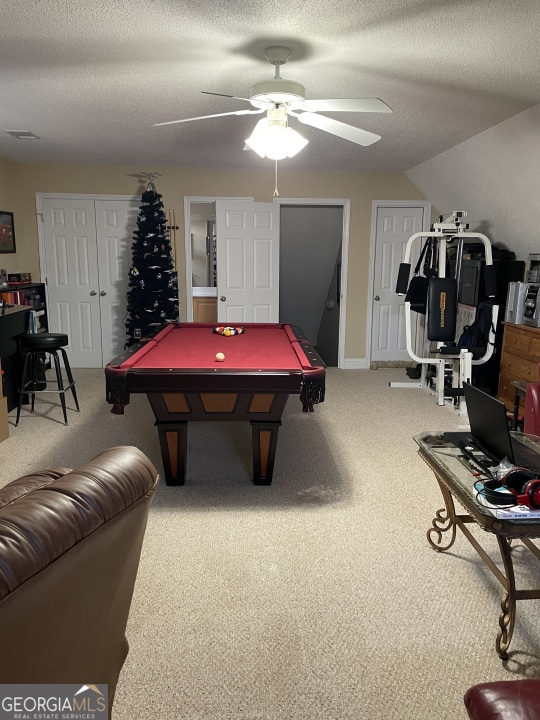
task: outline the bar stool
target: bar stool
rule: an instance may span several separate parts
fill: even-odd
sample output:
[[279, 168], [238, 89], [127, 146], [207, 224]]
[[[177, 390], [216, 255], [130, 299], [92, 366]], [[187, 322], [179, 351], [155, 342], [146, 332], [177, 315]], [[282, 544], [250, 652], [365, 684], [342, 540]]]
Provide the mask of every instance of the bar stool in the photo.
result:
[[[68, 334], [56, 333], [31, 333], [20, 335], [19, 340], [20, 349], [25, 357], [15, 425], [18, 425], [24, 397], [31, 394], [31, 412], [34, 413], [35, 394], [41, 392], [55, 392], [59, 393], [65, 424], [68, 425], [65, 397], [65, 392], [71, 389], [77, 411], [80, 410], [76, 393], [75, 385], [66, 352], [64, 348], [68, 343]], [[44, 372], [47, 355], [49, 355], [56, 373], [56, 381], [47, 381]], [[68, 386], [64, 386], [59, 355], [61, 354], [68, 381]], [[48, 382], [56, 382], [57, 388], [51, 390], [47, 389]]]

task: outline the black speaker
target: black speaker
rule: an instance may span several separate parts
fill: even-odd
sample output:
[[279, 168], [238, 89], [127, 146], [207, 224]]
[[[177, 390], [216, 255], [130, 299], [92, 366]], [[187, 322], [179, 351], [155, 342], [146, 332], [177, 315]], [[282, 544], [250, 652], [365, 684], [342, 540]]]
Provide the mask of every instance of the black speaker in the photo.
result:
[[[486, 500], [493, 505], [511, 506], [520, 504], [528, 507], [532, 509], [540, 509], [540, 480], [535, 473], [523, 468], [513, 468], [500, 480], [488, 480], [483, 483], [483, 493]], [[500, 490], [505, 487], [507, 490]]]

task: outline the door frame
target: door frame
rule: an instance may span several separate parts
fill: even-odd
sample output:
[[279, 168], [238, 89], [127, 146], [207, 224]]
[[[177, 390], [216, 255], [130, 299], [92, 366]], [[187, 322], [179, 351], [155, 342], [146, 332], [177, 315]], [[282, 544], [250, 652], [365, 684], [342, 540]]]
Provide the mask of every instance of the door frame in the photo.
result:
[[374, 200], [372, 203], [372, 208], [370, 242], [370, 265], [367, 308], [368, 314], [366, 345], [366, 359], [367, 363], [366, 367], [370, 368], [371, 360], [371, 345], [373, 318], [373, 294], [375, 270], [376, 239], [377, 219], [378, 209], [383, 207], [392, 208], [422, 207], [424, 210], [424, 218], [422, 231], [429, 231], [431, 224], [431, 218], [432, 206], [429, 201], [416, 201], [408, 200], [404, 201], [380, 200]]
[[341, 206], [343, 214], [342, 236], [341, 259], [340, 315], [339, 330], [338, 353], [338, 368], [342, 369], [346, 367], [345, 362], [345, 344], [346, 332], [348, 261], [349, 238], [350, 228], [350, 211], [351, 199], [313, 198], [280, 198], [274, 198], [273, 202], [279, 205], [298, 206], [310, 205], [313, 206]]
[[89, 194], [85, 193], [58, 193], [36, 192], [36, 212], [38, 219], [38, 242], [39, 254], [40, 276], [40, 282], [45, 283], [47, 301], [48, 299], [45, 269], [45, 245], [43, 221], [43, 200], [48, 199], [63, 199], [74, 200], [78, 199], [91, 200], [100, 200], [109, 201], [122, 200], [135, 201], [140, 200], [140, 196], [134, 195]]
[[215, 203], [217, 199], [224, 200], [229, 200], [254, 201], [254, 197], [235, 197], [213, 196], [184, 196], [184, 242], [185, 264], [185, 285], [186, 307], [186, 319], [189, 323], [193, 321], [193, 298], [192, 275], [191, 236], [191, 203], [195, 204], [199, 203], [202, 204]]

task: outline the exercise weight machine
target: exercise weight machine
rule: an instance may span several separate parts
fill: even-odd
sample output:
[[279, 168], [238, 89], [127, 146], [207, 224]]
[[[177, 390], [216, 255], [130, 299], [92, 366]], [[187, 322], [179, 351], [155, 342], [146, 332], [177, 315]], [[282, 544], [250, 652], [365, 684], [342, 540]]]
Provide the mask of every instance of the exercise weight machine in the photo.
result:
[[[434, 266], [431, 277], [427, 281], [430, 289], [425, 308], [425, 316], [416, 312], [416, 337], [413, 339], [413, 322], [411, 302], [405, 297], [405, 329], [407, 353], [420, 368], [420, 378], [418, 382], [391, 382], [391, 387], [404, 387], [421, 388], [428, 386], [428, 379], [433, 376], [437, 405], [444, 405], [447, 399], [457, 405], [460, 413], [464, 411], [463, 382], [471, 382], [473, 366], [486, 363], [493, 355], [499, 306], [493, 301], [496, 295], [496, 277], [490, 240], [482, 233], [469, 231], [469, 226], [461, 220], [467, 213], [455, 210], [450, 218], [445, 219], [441, 216], [438, 223], [434, 223], [431, 230], [413, 234], [406, 243], [403, 261], [400, 265], [396, 288], [397, 294], [407, 296], [410, 281], [411, 259], [415, 243], [429, 240], [434, 256]], [[479, 357], [476, 347], [456, 347], [460, 331], [464, 325], [470, 325], [475, 318], [469, 314], [464, 319], [459, 316], [467, 313], [465, 306], [459, 308], [457, 294], [460, 284], [461, 269], [464, 247], [472, 243], [482, 245], [485, 263], [484, 281], [486, 295], [490, 303], [491, 319], [486, 346]], [[454, 268], [448, 263], [449, 250], [454, 254]], [[434, 368], [434, 373], [430, 373], [430, 368]]]

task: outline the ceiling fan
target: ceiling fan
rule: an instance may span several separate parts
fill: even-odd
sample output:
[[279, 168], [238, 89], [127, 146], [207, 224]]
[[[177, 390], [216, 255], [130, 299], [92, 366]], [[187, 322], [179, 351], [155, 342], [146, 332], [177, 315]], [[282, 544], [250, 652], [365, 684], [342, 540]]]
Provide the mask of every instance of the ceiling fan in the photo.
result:
[[266, 111], [270, 122], [275, 122], [277, 110], [282, 120], [287, 120], [287, 116], [296, 117], [300, 123], [312, 126], [360, 145], [367, 146], [381, 139], [379, 135], [319, 114], [319, 111], [334, 112], [376, 112], [391, 113], [392, 109], [383, 101], [377, 98], [363, 99], [329, 99], [305, 100], [305, 88], [298, 82], [281, 78], [280, 67], [287, 62], [293, 52], [288, 48], [280, 45], [267, 47], [264, 54], [275, 69], [274, 78], [257, 84], [251, 87], [249, 99], [235, 96], [203, 91], [204, 94], [215, 95], [248, 102], [256, 109], [247, 109], [164, 122], [154, 124], [155, 127], [224, 116], [261, 114]]

